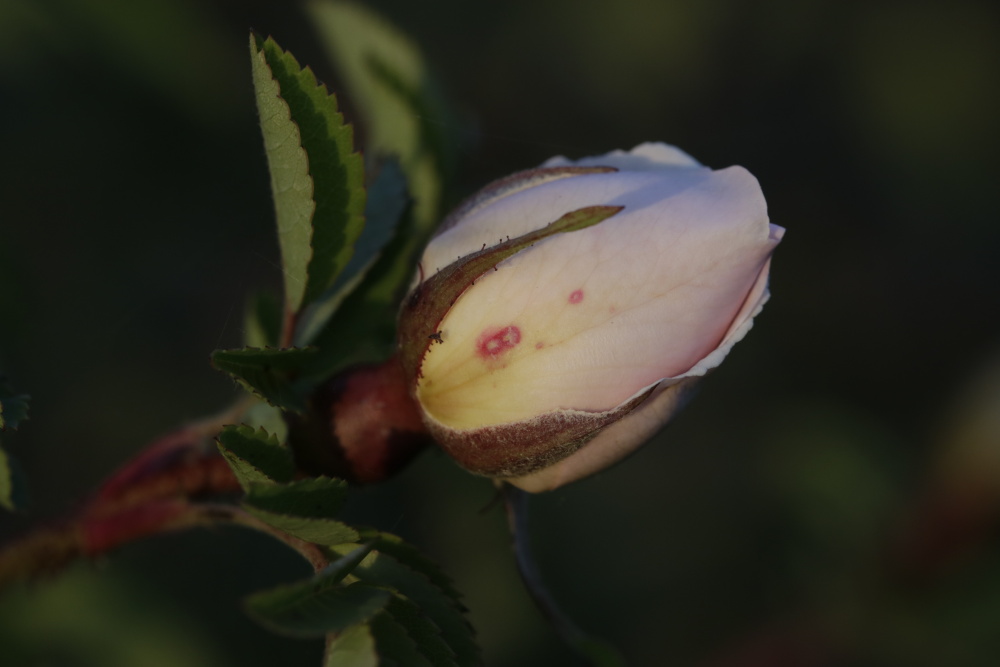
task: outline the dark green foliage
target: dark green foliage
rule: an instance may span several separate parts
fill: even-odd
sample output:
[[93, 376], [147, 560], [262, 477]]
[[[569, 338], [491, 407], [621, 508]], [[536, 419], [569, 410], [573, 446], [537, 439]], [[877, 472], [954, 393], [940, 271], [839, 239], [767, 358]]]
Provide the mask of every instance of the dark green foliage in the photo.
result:
[[[366, 202], [365, 226], [355, 245], [355, 252], [347, 266], [335, 283], [307, 310], [298, 331], [297, 344], [310, 344], [336, 313], [346, 297], [360, 285], [366, 286], [368, 281], [363, 282], [394, 237], [410, 201], [404, 176], [396, 160], [388, 159], [380, 165], [369, 188], [369, 195]], [[344, 334], [350, 331], [338, 326], [332, 332], [337, 344], [328, 347], [342, 350], [350, 350], [359, 342]], [[356, 312], [353, 318], [348, 312], [347, 317], [362, 320], [367, 318]], [[320, 363], [317, 372], [322, 372], [329, 365]], [[323, 359], [327, 358], [331, 350], [323, 349]]]
[[321, 636], [329, 632], [340, 632], [351, 626], [366, 622], [385, 606], [392, 594], [380, 588], [355, 583], [344, 586], [339, 585], [371, 550], [371, 543], [356, 548], [337, 560], [309, 579], [251, 595], [244, 603], [248, 613], [261, 623], [279, 632], [299, 636]]
[[20, 422], [28, 419], [28, 406], [29, 396], [15, 392], [5, 377], [0, 374], [0, 430], [17, 429]]
[[[0, 447], [0, 506], [11, 511], [23, 506], [25, 501], [25, 488], [23, 476], [18, 465], [4, 450]], [[21, 422], [28, 418], [28, 405], [29, 397], [24, 394], [15, 393], [5, 376], [0, 375], [0, 431], [9, 429], [16, 430]]]
[[278, 442], [277, 438], [262, 429], [256, 429], [243, 425], [225, 427], [217, 439], [219, 450], [227, 460], [244, 490], [248, 491], [251, 484], [257, 482], [283, 483], [291, 481], [294, 474], [294, 464], [290, 450]]
[[9, 511], [13, 511], [25, 507], [27, 494], [24, 475], [16, 460], [13, 459], [0, 447], [0, 506]]
[[253, 78], [262, 133], [269, 167], [285, 286], [285, 305], [288, 312], [296, 312], [301, 307], [308, 281], [308, 266], [311, 256], [312, 220], [315, 209], [313, 197], [314, 183], [309, 174], [308, 157], [303, 147], [299, 127], [293, 119], [288, 103], [281, 97], [281, 88], [274, 76], [265, 54], [251, 34], [250, 46]]
[[359, 583], [342, 586], [325, 586], [321, 578], [255, 594], [246, 601], [247, 612], [258, 622], [279, 633], [305, 637], [320, 637], [329, 632], [340, 632], [348, 628], [368, 621], [385, 606], [392, 596], [389, 591]]
[[248, 614], [275, 632], [305, 637], [334, 633], [327, 656], [337, 655], [346, 662], [329, 664], [392, 664], [454, 667], [479, 664], [479, 651], [455, 590], [437, 567], [397, 537], [369, 529], [355, 530], [333, 519], [346, 493], [346, 484], [335, 479], [313, 478], [287, 484], [252, 484], [244, 502], [245, 509], [270, 525], [306, 541], [327, 546], [334, 560], [311, 578], [254, 594], [245, 601]]
[[[446, 138], [430, 118], [437, 108], [417, 53], [402, 36], [385, 26], [374, 27], [370, 14], [347, 5], [324, 2], [311, 6], [324, 31], [334, 22], [354, 36], [339, 35], [350, 54], [343, 57], [369, 130], [369, 155], [377, 156], [366, 194], [361, 156], [354, 152], [352, 128], [344, 123], [333, 96], [273, 40], [251, 37], [253, 76], [271, 178], [285, 284], [283, 309], [265, 297], [257, 297], [248, 308], [246, 331], [247, 349], [215, 351], [211, 363], [272, 405], [285, 411], [304, 411], [311, 388], [348, 364], [384, 358], [394, 345], [396, 312], [403, 288], [411, 278], [413, 257], [436, 220], [448, 147]], [[345, 481], [327, 478], [293, 479], [294, 464], [288, 450], [265, 430], [244, 426], [226, 427], [217, 442], [244, 489], [243, 509], [273, 529], [321, 548], [318, 568], [326, 556], [332, 561], [309, 579], [254, 594], [246, 600], [247, 613], [266, 627], [286, 635], [328, 637], [326, 665], [447, 667], [479, 664], [479, 651], [455, 589], [438, 568], [399, 538], [372, 530], [358, 530], [335, 519], [348, 492]], [[374, 31], [374, 40], [358, 39], [364, 31]], [[311, 347], [277, 348], [293, 343]]]
[[346, 665], [353, 667], [377, 667], [379, 663], [378, 655], [370, 626], [366, 624], [353, 626], [329, 641], [324, 667], [342, 667]]
[[[353, 252], [354, 245], [364, 225], [365, 198], [363, 161], [353, 146], [353, 129], [345, 123], [337, 107], [336, 98], [317, 82], [310, 69], [301, 67], [292, 55], [282, 50], [273, 39], [262, 40], [255, 38], [256, 47], [263, 55], [279, 88], [280, 98], [287, 104], [291, 119], [299, 129], [299, 139], [307, 157], [308, 174], [312, 181], [311, 198], [315, 205], [310, 223], [309, 249], [297, 249], [294, 254], [308, 256], [307, 277], [300, 303], [291, 300], [286, 306], [291, 312], [297, 312], [317, 298], [327, 289], [346, 266]], [[271, 169], [281, 169], [283, 165], [275, 164]]]
[[[363, 540], [374, 540], [374, 553], [357, 567], [352, 574], [360, 580], [372, 584], [390, 587], [416, 605], [440, 631], [441, 638], [455, 654], [454, 662], [460, 665], [479, 665], [479, 649], [475, 642], [473, 631], [463, 614], [465, 610], [447, 581], [433, 565], [396, 537], [373, 531], [363, 533]], [[334, 553], [342, 554], [346, 552], [347, 545], [333, 548]]]
[[283, 321], [282, 307], [280, 302], [271, 292], [259, 292], [250, 296], [246, 308], [244, 327], [244, 342], [247, 347], [261, 348], [268, 347], [277, 347], [280, 343], [281, 329]]
[[258, 349], [253, 347], [237, 350], [216, 350], [211, 357], [212, 364], [216, 369], [226, 372], [236, 379], [248, 390], [275, 406], [286, 410], [301, 411], [305, 406], [305, 396], [310, 388], [308, 384], [299, 381], [310, 361], [318, 352], [314, 348]]
[[367, 139], [366, 151], [374, 155], [393, 155], [399, 158], [415, 201], [415, 209], [407, 235], [418, 248], [438, 221], [444, 190], [454, 162], [455, 143], [446, 129], [456, 127], [452, 116], [433, 82], [419, 49], [410, 39], [373, 12], [356, 4], [323, 0], [313, 0], [308, 7], [319, 37], [344, 80], [347, 94], [361, 113]]
[[319, 544], [335, 545], [358, 541], [358, 532], [333, 518], [339, 510], [346, 494], [346, 482], [328, 478], [310, 478], [283, 485], [252, 483], [244, 501], [244, 506], [247, 511], [266, 523], [300, 539]]

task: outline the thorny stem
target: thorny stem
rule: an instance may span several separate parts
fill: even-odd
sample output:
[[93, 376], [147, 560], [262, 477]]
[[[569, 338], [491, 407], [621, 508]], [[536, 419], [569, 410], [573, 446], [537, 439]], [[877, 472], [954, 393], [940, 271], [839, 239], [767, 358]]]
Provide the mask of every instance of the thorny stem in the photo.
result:
[[319, 545], [292, 536], [263, 522], [241, 509], [231, 505], [223, 504], [206, 505], [199, 506], [198, 511], [213, 520], [246, 527], [267, 534], [288, 546], [298, 553], [318, 572], [330, 564], [330, 558], [324, 549]]
[[179, 429], [155, 440], [130, 461], [115, 471], [77, 511], [62, 520], [38, 527], [27, 534], [0, 547], [0, 588], [15, 581], [53, 574], [77, 559], [102, 555], [125, 543], [154, 534], [222, 521], [250, 525], [247, 519], [220, 508], [226, 506], [197, 503], [195, 499], [237, 494], [240, 488], [228, 465], [215, 448], [214, 438], [226, 424], [239, 422], [253, 401], [243, 399], [222, 413]]
[[79, 558], [100, 555], [125, 542], [153, 534], [208, 526], [228, 524], [242, 526], [267, 534], [287, 545], [298, 553], [317, 571], [330, 564], [329, 558], [320, 546], [301, 540], [266, 524], [236, 506], [222, 503], [190, 503], [180, 500], [169, 500], [152, 503], [102, 519], [84, 516], [55, 527], [50, 527], [34, 532], [0, 552], [0, 588], [18, 581], [52, 574]]
[[623, 667], [625, 663], [618, 651], [604, 641], [587, 635], [558, 606], [546, 587], [530, 549], [530, 539], [528, 529], [528, 493], [506, 483], [502, 483], [501, 487], [518, 571], [527, 590], [536, 605], [562, 640], [590, 664], [596, 667]]

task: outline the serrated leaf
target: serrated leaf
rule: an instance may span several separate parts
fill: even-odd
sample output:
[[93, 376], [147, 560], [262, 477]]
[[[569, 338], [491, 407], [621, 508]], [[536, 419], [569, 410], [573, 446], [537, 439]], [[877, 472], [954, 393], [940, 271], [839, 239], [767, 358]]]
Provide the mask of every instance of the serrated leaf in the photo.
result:
[[366, 151], [373, 155], [395, 155], [399, 157], [415, 199], [417, 227], [426, 233], [437, 220], [442, 192], [442, 179], [450, 174], [454, 159], [454, 141], [445, 133], [456, 125], [431, 79], [418, 48], [410, 39], [375, 13], [359, 5], [325, 0], [314, 0], [307, 6], [322, 42], [335, 66], [340, 71], [353, 104], [359, 109], [366, 131]]
[[25, 394], [16, 393], [5, 376], [0, 375], [0, 430], [17, 429], [20, 422], [28, 419], [28, 406], [30, 397]]
[[258, 622], [276, 632], [300, 637], [321, 636], [329, 632], [336, 632], [369, 620], [384, 607], [392, 596], [390, 592], [360, 583], [345, 586], [316, 590], [303, 590], [297, 587], [264, 592], [250, 597], [246, 604], [247, 612]]
[[255, 482], [272, 483], [290, 482], [294, 474], [295, 468], [291, 451], [280, 444], [275, 436], [269, 434], [263, 429], [256, 429], [243, 425], [237, 426], [226, 426], [218, 436], [217, 443], [220, 451], [229, 464], [244, 490], [248, 491], [251, 484]]
[[460, 594], [453, 586], [451, 579], [445, 574], [437, 564], [425, 556], [418, 548], [395, 535], [368, 528], [359, 528], [362, 541], [374, 543], [379, 551], [393, 557], [402, 564], [420, 573], [452, 599], [455, 606], [464, 611], [465, 609], [460, 600]]
[[340, 632], [351, 626], [366, 622], [388, 603], [391, 592], [383, 589], [356, 583], [341, 585], [344, 579], [370, 552], [372, 544], [364, 544], [355, 548], [309, 579], [256, 593], [246, 598], [244, 605], [247, 613], [259, 622], [278, 632], [299, 636], [320, 636], [330, 632]]
[[371, 11], [356, 5], [328, 0], [311, 0], [308, 7], [324, 46], [341, 75], [348, 95], [359, 112], [359, 122], [366, 131], [366, 150], [369, 155], [398, 155], [413, 201], [397, 234], [362, 283], [343, 304], [331, 324], [313, 341], [322, 349], [321, 367], [335, 371], [350, 363], [360, 363], [381, 359], [391, 347], [398, 303], [411, 279], [418, 254], [441, 217], [441, 204], [454, 170], [456, 142], [451, 133], [458, 125], [434, 84], [419, 50], [408, 38]]
[[246, 348], [238, 350], [216, 350], [211, 357], [212, 364], [216, 369], [226, 372], [236, 379], [249, 391], [259, 396], [271, 404], [286, 410], [301, 411], [305, 408], [305, 396], [310, 388], [309, 384], [298, 380], [304, 375], [318, 352], [316, 348], [297, 348], [269, 349]]
[[411, 267], [396, 262], [398, 246], [407, 243], [398, 237], [390, 243], [390, 247], [368, 272], [362, 284], [348, 295], [327, 324], [311, 342], [319, 351], [310, 371], [317, 377], [328, 377], [350, 365], [383, 361], [395, 350], [396, 322], [401, 294], [388, 288], [394, 285], [401, 270], [409, 275]]
[[409, 636], [414, 642], [422, 655], [435, 667], [456, 667], [455, 654], [442, 637], [439, 629], [416, 604], [402, 596], [396, 595], [390, 600], [385, 609], [385, 613], [389, 614], [398, 624], [404, 628]]
[[378, 667], [379, 661], [374, 638], [368, 624], [362, 624], [349, 628], [330, 641], [328, 645], [324, 662], [324, 667]]
[[274, 295], [269, 292], [262, 291], [251, 296], [248, 300], [244, 322], [244, 342], [246, 346], [255, 348], [274, 347], [279, 345], [282, 322], [282, 314], [281, 305]]
[[301, 143], [308, 157], [309, 174], [314, 183], [313, 198], [315, 202], [310, 241], [311, 250], [307, 273], [308, 279], [301, 304], [291, 310], [297, 311], [319, 296], [331, 286], [351, 258], [355, 243], [365, 224], [364, 216], [365, 208], [364, 166], [361, 154], [354, 152], [352, 127], [346, 123], [338, 110], [336, 98], [318, 83], [310, 68], [302, 68], [291, 54], [282, 50], [272, 38], [260, 43], [273, 76], [280, 86], [280, 95], [289, 107], [292, 119], [299, 128]]
[[243, 415], [243, 424], [256, 428], [262, 428], [270, 434], [276, 437], [278, 441], [282, 443], [287, 442], [288, 429], [281, 409], [262, 401], [255, 401]]
[[422, 654], [417, 644], [402, 625], [395, 620], [391, 615], [383, 612], [375, 616], [369, 624], [374, 638], [381, 663], [409, 667], [434, 667]]
[[[354, 247], [354, 254], [346, 267], [332, 286], [306, 311], [296, 339], [296, 344], [303, 345], [312, 341], [329, 321], [348, 295], [360, 284], [394, 236], [405, 211], [410, 201], [404, 176], [396, 160], [390, 159], [383, 162], [369, 188], [365, 212], [365, 226]], [[338, 345], [344, 349], [353, 349], [353, 341], [338, 336]]]
[[282, 485], [252, 483], [243, 502], [245, 509], [260, 520], [303, 540], [324, 545], [340, 545], [358, 541], [359, 535], [357, 531], [343, 523], [334, 519], [344, 500], [348, 484], [340, 480], [320, 477], [302, 480]]
[[258, 110], [268, 163], [282, 260], [286, 309], [290, 312], [298, 311], [303, 299], [308, 281], [308, 265], [311, 257], [312, 219], [315, 208], [313, 180], [309, 173], [309, 163], [298, 125], [293, 120], [288, 103], [282, 98], [280, 87], [255, 36], [251, 33], [250, 42], [252, 74]]
[[[462, 667], [481, 664], [480, 651], [475, 641], [473, 630], [464, 615], [465, 608], [459, 603], [446, 578], [424, 558], [411, 558], [414, 549], [400, 547], [401, 539], [374, 531], [364, 531], [364, 539], [373, 541], [375, 550], [352, 572], [352, 576], [372, 585], [387, 586], [397, 591], [418, 606], [440, 630], [441, 638], [455, 654], [455, 662]], [[337, 546], [331, 550], [335, 553], [346, 553], [347, 547]], [[389, 554], [393, 550], [399, 557]], [[442, 581], [446, 586], [437, 585]]]

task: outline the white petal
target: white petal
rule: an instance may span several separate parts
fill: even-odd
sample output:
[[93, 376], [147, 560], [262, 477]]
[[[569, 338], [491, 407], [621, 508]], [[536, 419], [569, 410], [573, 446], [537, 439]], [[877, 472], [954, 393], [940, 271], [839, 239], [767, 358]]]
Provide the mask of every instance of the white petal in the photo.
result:
[[657, 389], [656, 393], [626, 418], [609, 426], [591, 441], [562, 461], [533, 473], [506, 481], [528, 492], [548, 491], [593, 474], [619, 461], [635, 451], [659, 430], [678, 409], [684, 401], [687, 392], [695, 380], [690, 379], [671, 384], [665, 384]]
[[668, 144], [647, 142], [639, 145], [627, 152], [620, 150], [616, 150], [600, 156], [595, 156], [574, 160], [570, 160], [563, 156], [558, 156], [548, 159], [542, 166], [548, 167], [573, 165], [578, 166], [610, 166], [629, 171], [636, 171], [659, 170], [675, 167], [688, 168], [702, 166], [696, 160], [682, 150]]
[[[500, 265], [498, 271], [486, 274], [461, 297], [442, 323], [444, 343], [430, 347], [417, 395], [426, 410], [440, 421], [459, 429], [525, 419], [538, 414], [565, 409], [604, 411], [619, 405], [638, 390], [663, 378], [684, 376], [740, 327], [747, 298], [754, 290], [763, 295], [763, 268], [777, 240], [771, 238], [764, 202], [755, 179], [740, 167], [714, 172], [704, 169], [665, 172], [621, 173], [578, 177], [534, 188], [476, 213], [482, 220], [518, 222], [527, 232], [569, 210], [597, 204], [625, 204], [624, 212], [595, 227], [550, 238]], [[478, 228], [470, 221], [441, 236]]]

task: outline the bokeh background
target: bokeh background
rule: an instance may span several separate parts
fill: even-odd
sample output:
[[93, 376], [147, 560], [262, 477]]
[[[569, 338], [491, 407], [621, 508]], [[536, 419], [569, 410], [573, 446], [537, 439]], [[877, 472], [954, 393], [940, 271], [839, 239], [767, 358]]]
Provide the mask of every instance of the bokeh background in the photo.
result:
[[[773, 264], [772, 300], [750, 334], [663, 435], [627, 462], [594, 478], [534, 499], [533, 534], [540, 565], [555, 595], [581, 625], [616, 644], [635, 665], [995, 665], [1000, 658], [1000, 43], [1000, 8], [973, 0], [620, 0], [509, 0], [503, 3], [378, 1], [368, 3], [418, 42], [458, 113], [441, 121], [458, 139], [462, 158], [454, 197], [559, 153], [578, 158], [655, 139], [677, 144], [710, 166], [744, 165], [761, 180], [773, 221], [789, 229]], [[247, 290], [280, 284], [268, 181], [245, 51], [248, 27], [273, 36], [336, 90], [337, 77], [298, 3], [238, 0], [0, 0], [0, 366], [33, 400], [31, 421], [2, 441], [27, 472], [32, 502], [22, 514], [0, 517], [0, 539], [66, 511], [115, 466], [159, 433], [222, 408], [235, 396], [233, 382], [208, 368], [211, 349], [239, 345]], [[294, 555], [263, 538], [233, 529], [151, 538], [45, 585], [0, 599], [0, 643], [4, 665], [316, 665], [320, 646], [271, 636], [242, 616], [241, 595], [307, 573]], [[351, 502], [351, 516], [405, 536], [442, 564], [464, 594], [490, 666], [573, 664], [520, 587], [492, 487], [431, 451], [392, 483], [361, 490]]]

